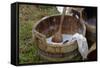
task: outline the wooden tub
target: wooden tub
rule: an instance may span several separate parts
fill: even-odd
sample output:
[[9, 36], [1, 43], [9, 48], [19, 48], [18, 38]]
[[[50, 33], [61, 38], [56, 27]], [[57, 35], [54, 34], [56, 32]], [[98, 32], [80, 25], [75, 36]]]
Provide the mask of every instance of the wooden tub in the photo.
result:
[[[75, 41], [68, 42], [61, 45], [53, 44], [49, 44], [46, 42], [46, 38], [50, 37], [51, 36], [55, 34], [53, 33], [56, 33], [58, 29], [58, 27], [60, 23], [60, 21], [61, 15], [55, 15], [53, 16], [48, 16], [43, 18], [37, 22], [33, 29], [33, 35], [35, 42], [36, 44], [37, 42], [38, 49], [40, 56], [44, 58], [45, 59], [49, 60], [50, 61], [69, 61], [73, 59], [71, 58], [77, 57], [75, 56], [79, 55], [77, 42]], [[68, 34], [72, 35], [76, 33], [79, 33], [85, 36], [86, 29], [84, 24], [83, 23], [83, 22], [76, 18], [75, 17], [66, 15], [64, 19], [64, 22], [62, 28], [62, 34]]]

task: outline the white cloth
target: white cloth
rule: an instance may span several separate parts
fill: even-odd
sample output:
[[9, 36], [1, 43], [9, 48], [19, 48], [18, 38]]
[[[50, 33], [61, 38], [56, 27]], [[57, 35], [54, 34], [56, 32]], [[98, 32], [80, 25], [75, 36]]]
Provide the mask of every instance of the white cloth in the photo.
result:
[[67, 34], [62, 34], [63, 41], [59, 43], [53, 42], [52, 40], [52, 36], [46, 39], [47, 43], [50, 44], [58, 44], [62, 45], [67, 39], [68, 41], [71, 40], [71, 39], [73, 35]]
[[87, 58], [88, 52], [88, 46], [86, 38], [82, 35], [78, 33], [73, 34], [75, 35], [64, 35], [63, 33], [62, 37], [63, 35], [63, 41], [60, 43], [58, 43], [52, 42], [52, 37], [46, 39], [47, 43], [52, 44], [63, 44], [67, 39], [69, 42], [72, 41], [77, 40], [78, 45], [78, 49], [80, 53], [83, 58], [83, 60]]
[[78, 49], [80, 53], [83, 58], [83, 60], [87, 58], [88, 52], [88, 44], [86, 38], [82, 35], [78, 33], [77, 33], [73, 35], [71, 40], [69, 41], [76, 40], [77, 40], [78, 45]]

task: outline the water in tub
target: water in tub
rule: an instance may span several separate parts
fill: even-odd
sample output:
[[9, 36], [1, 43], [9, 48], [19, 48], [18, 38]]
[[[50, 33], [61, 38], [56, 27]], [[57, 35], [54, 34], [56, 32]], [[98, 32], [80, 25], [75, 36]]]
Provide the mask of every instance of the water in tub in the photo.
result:
[[63, 40], [62, 42], [58, 43], [52, 41], [52, 36], [46, 39], [47, 43], [50, 44], [62, 44], [72, 39], [72, 35], [70, 34], [62, 34]]

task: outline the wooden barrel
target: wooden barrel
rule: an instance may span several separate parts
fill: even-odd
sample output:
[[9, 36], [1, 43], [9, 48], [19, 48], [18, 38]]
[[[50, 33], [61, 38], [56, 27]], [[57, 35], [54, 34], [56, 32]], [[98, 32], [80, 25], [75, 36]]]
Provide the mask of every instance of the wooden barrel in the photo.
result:
[[[50, 61], [66, 61], [66, 60], [68, 61], [75, 57], [75, 56], [79, 55], [78, 49], [78, 45], [76, 41], [72, 41], [62, 44], [57, 45], [59, 44], [49, 44], [46, 42], [46, 38], [47, 38], [51, 36], [55, 34], [53, 33], [56, 33], [58, 28], [59, 28], [60, 21], [61, 15], [55, 15], [53, 16], [48, 16], [43, 18], [37, 22], [33, 29], [33, 35], [35, 39], [36, 44], [37, 42], [38, 49], [40, 56], [44, 58], [45, 59], [49, 60]], [[62, 28], [62, 34], [68, 34], [72, 35], [76, 33], [79, 33], [85, 36], [86, 28], [85, 29], [85, 24], [80, 20], [72, 16], [70, 16], [66, 15], [64, 19], [64, 22]]]
[[87, 23], [89, 22], [85, 23], [86, 25], [86, 37], [89, 41], [94, 42], [96, 41], [96, 26], [89, 24]]
[[88, 8], [88, 7], [84, 9], [82, 13], [84, 21], [85, 21], [86, 29], [86, 36], [89, 41], [94, 42], [96, 41], [96, 29], [97, 15], [97, 8], [93, 7], [89, 8], [91, 7]]

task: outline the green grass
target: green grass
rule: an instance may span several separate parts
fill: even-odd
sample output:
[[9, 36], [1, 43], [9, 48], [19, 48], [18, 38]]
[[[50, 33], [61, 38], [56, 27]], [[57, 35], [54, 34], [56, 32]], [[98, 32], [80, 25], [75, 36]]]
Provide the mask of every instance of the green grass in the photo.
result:
[[43, 6], [37, 5], [39, 6], [29, 5], [20, 5], [19, 8], [19, 63], [21, 64], [23, 64], [27, 63], [25, 64], [30, 63], [41, 63], [46, 61], [40, 57], [37, 53], [38, 49], [37, 50], [37, 45], [35, 44], [34, 43], [32, 39], [32, 29], [35, 23], [43, 17], [47, 16], [52, 15], [58, 14], [58, 12], [55, 6], [54, 7], [52, 6]]

